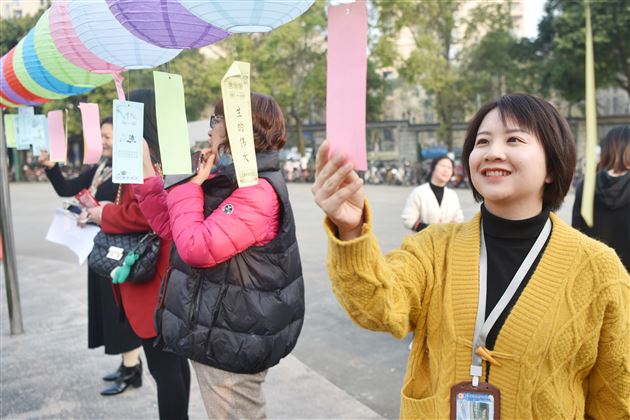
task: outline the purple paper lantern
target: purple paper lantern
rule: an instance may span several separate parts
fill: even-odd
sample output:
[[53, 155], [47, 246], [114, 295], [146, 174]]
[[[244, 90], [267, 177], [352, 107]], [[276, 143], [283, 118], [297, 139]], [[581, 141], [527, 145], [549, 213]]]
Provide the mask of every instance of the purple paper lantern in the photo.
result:
[[151, 44], [164, 48], [180, 49], [185, 48], [198, 48], [221, 40], [228, 36], [228, 32], [212, 25], [192, 14], [175, 0], [106, 0], [112, 14], [123, 26], [137, 37]]

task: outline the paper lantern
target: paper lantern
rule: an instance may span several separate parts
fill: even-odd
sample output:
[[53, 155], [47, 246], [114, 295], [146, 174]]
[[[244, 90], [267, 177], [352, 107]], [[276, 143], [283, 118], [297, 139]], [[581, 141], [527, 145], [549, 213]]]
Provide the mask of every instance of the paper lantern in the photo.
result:
[[18, 104], [16, 104], [4, 98], [4, 96], [0, 94], [0, 105], [4, 107], [5, 108], [10, 108], [18, 106]]
[[211, 1], [203, 0], [181, 0], [181, 4], [192, 13], [208, 23], [231, 32], [268, 32], [277, 27], [289, 22], [304, 13], [313, 4], [315, 0], [296, 0], [292, 1], [282, 0], [216, 0]]
[[125, 28], [137, 37], [151, 44], [164, 48], [197, 48], [214, 43], [228, 36], [228, 32], [215, 27], [193, 15], [176, 0], [106, 0], [112, 14]]
[[30, 101], [18, 95], [11, 87], [4, 76], [4, 65], [7, 55], [0, 57], [0, 97], [11, 104], [39, 105], [41, 102]]
[[59, 52], [69, 61], [75, 65], [95, 73], [116, 73], [123, 72], [124, 68], [105, 61], [93, 54], [90, 50], [85, 47], [76, 34], [68, 13], [67, 0], [53, 0], [49, 16], [49, 27], [52, 39]]
[[25, 37], [18, 42], [15, 48], [15, 51], [13, 57], [13, 69], [16, 76], [23, 86], [31, 92], [40, 97], [50, 99], [60, 99], [69, 96], [66, 94], [61, 94], [45, 88], [37, 83], [31, 76], [26, 68], [23, 58], [24, 58], [24, 49]]
[[76, 66], [64, 58], [57, 49], [52, 39], [49, 28], [48, 17], [50, 12], [48, 9], [40, 18], [34, 29], [34, 42], [37, 55], [46, 69], [54, 76], [65, 83], [79, 87], [84, 87], [91, 88], [105, 84], [112, 80], [110, 75], [98, 74], [93, 73], [83, 68]]
[[[58, 79], [46, 70], [39, 59], [35, 50], [34, 39], [34, 32], [32, 29], [24, 39], [23, 54], [23, 60], [27, 71], [33, 80], [42, 87], [51, 91], [64, 95], [76, 95], [84, 93], [92, 88], [80, 88], [64, 82]], [[84, 72], [88, 71], [80, 69]]]
[[[26, 101], [31, 101], [40, 103], [47, 102], [50, 98], [39, 96], [27, 88], [18, 77], [15, 71], [14, 64], [14, 58], [16, 51], [20, 44], [18, 42], [18, 46], [15, 47], [6, 54], [6, 58], [4, 64], [3, 73], [4, 79], [7, 83], [10, 89]], [[18, 57], [22, 56], [21, 51]], [[31, 78], [31, 83], [35, 84], [32, 80]], [[27, 73], [26, 76], [30, 79]], [[23, 73], [26, 73], [25, 69]], [[22, 61], [21, 59], [17, 61]]]
[[69, 16], [76, 33], [83, 44], [94, 54], [105, 61], [129, 69], [139, 69], [155, 67], [171, 60], [180, 53], [182, 49], [164, 49], [148, 43], [136, 37], [121, 25], [111, 13], [105, 0], [94, 0], [90, 1], [72, 0], [67, 3]]

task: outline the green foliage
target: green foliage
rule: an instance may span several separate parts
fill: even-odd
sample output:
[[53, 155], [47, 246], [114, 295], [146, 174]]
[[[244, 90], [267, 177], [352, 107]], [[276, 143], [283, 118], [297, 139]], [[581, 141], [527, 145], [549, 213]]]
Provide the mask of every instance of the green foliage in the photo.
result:
[[44, 10], [43, 9], [33, 16], [27, 16], [19, 18], [4, 19], [0, 20], [0, 24], [1, 28], [0, 33], [0, 56], [5, 54], [12, 48], [27, 34], [30, 29], [34, 27]]
[[[543, 58], [538, 64], [542, 84], [541, 88], [543, 92], [555, 91], [571, 103], [579, 102], [584, 99], [585, 53], [585, 32], [584, 3], [568, 0], [548, 0], [545, 7], [546, 15], [539, 25], [539, 36], [535, 43], [535, 56]], [[596, 84], [598, 88], [613, 86], [623, 88], [630, 96], [630, 0], [608, 0], [606, 1], [591, 1], [591, 8]]]
[[[460, 77], [454, 64], [454, 55], [452, 49], [455, 44], [454, 34], [456, 15], [460, 3], [454, 0], [407, 2], [382, 0], [374, 2], [379, 11], [379, 28], [383, 37], [377, 43], [374, 50], [383, 65], [393, 64], [401, 76], [408, 84], [420, 84], [430, 94], [435, 94], [435, 108], [441, 125], [440, 136], [452, 149], [452, 121], [463, 115], [463, 103], [459, 86]], [[393, 46], [394, 40], [404, 31], [411, 37], [414, 47], [408, 57], [397, 55]]]

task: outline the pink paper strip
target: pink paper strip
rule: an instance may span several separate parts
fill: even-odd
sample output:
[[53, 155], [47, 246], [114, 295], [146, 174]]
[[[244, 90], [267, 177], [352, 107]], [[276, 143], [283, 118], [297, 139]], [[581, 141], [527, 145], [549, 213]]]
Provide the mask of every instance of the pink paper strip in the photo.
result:
[[56, 110], [48, 112], [48, 128], [50, 145], [49, 143], [50, 160], [54, 162], [65, 162], [67, 155], [67, 140], [64, 128], [63, 117], [63, 110]]
[[366, 147], [366, 108], [368, 23], [367, 18], [367, 9], [364, 1], [358, 1], [354, 3], [330, 6], [328, 10], [328, 48], [327, 81], [326, 135], [330, 145], [331, 153], [345, 152], [356, 170], [367, 170]]
[[120, 72], [118, 73], [112, 73], [112, 76], [114, 80], [119, 100], [126, 100], [126, 99], [122, 83], [124, 79], [121, 74]]
[[98, 162], [102, 154], [102, 141], [100, 129], [99, 109], [97, 104], [93, 103], [80, 103], [79, 107], [81, 111], [84, 142], [84, 164], [93, 164]]

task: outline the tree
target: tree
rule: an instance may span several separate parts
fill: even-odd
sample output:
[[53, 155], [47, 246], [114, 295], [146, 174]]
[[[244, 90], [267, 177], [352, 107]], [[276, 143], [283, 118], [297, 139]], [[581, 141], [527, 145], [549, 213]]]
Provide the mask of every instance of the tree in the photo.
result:
[[[379, 26], [382, 36], [374, 49], [384, 66], [394, 65], [404, 80], [413, 84], [419, 83], [427, 92], [435, 95], [435, 108], [440, 124], [439, 136], [452, 151], [453, 139], [452, 122], [463, 115], [462, 103], [457, 74], [454, 64], [454, 53], [453, 48], [455, 44], [454, 32], [456, 21], [456, 13], [460, 4], [454, 0], [412, 2], [384, 1], [375, 2], [379, 12]], [[395, 53], [394, 40], [404, 31], [409, 33], [415, 47], [406, 59]]]
[[[535, 44], [535, 55], [545, 58], [540, 63], [540, 73], [544, 91], [557, 91], [569, 103], [578, 103], [584, 99], [585, 73], [585, 22], [583, 2], [567, 0], [548, 0], [545, 9], [546, 14], [539, 26], [539, 35]], [[630, 0], [608, 0], [600, 2], [591, 1], [591, 13], [593, 37], [596, 84], [598, 88], [607, 87], [617, 87], [623, 89], [630, 95]]]

